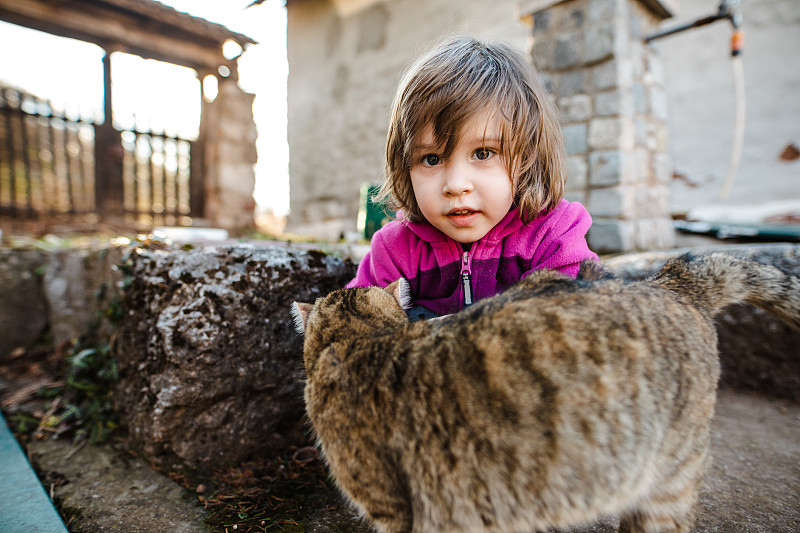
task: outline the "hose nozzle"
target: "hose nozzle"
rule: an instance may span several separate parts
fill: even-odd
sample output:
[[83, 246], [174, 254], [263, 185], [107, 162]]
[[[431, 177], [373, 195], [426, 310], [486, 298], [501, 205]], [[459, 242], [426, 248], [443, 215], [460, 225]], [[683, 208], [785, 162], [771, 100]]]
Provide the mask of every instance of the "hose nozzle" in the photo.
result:
[[744, 35], [741, 27], [742, 23], [741, 0], [722, 0], [719, 6], [717, 18], [727, 18], [731, 23], [734, 30], [731, 39], [731, 56], [737, 56], [743, 53]]
[[735, 29], [732, 35], [731, 40], [731, 56], [739, 56], [742, 52], [744, 41], [744, 35], [742, 29]]

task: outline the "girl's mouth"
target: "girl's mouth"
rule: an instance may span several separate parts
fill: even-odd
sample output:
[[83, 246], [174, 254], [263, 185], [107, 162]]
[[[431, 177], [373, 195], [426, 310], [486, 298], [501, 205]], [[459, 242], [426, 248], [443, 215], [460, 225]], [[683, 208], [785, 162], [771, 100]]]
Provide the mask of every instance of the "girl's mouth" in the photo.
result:
[[463, 227], [469, 226], [479, 217], [479, 212], [469, 209], [456, 209], [447, 214], [448, 218], [454, 226]]
[[449, 212], [447, 216], [457, 216], [455, 217], [468, 216], [476, 213], [478, 212], [470, 209], [460, 209], [458, 210], [454, 210], [450, 212]]

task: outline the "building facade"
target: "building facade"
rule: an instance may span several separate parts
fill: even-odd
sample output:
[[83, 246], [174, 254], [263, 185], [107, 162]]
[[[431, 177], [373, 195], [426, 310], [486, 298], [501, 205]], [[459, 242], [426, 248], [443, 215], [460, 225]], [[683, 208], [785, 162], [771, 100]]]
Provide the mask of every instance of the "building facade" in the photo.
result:
[[[365, 183], [378, 183], [383, 175], [384, 145], [392, 96], [404, 69], [427, 45], [452, 32], [504, 40], [528, 55], [542, 74], [560, 111], [569, 160], [567, 198], [585, 203], [595, 221], [589, 237], [591, 247], [601, 253], [668, 248], [675, 244], [672, 217], [701, 202], [714, 202], [730, 155], [733, 103], [728, 45], [732, 25], [722, 22], [650, 43], [645, 39], [661, 29], [717, 13], [718, 0], [497, 0], [489, 8], [481, 0], [288, 0], [289, 124], [291, 197], [290, 231], [332, 240], [356, 231], [360, 187]], [[756, 117], [749, 115], [743, 161], [729, 202], [799, 196], [798, 165], [777, 157], [780, 149], [798, 142], [796, 88], [800, 69], [791, 67], [791, 47], [800, 48], [800, 4], [792, 0], [762, 0], [742, 3], [749, 44], [744, 55], [746, 73], [753, 64], [753, 74], [747, 76], [748, 106], [759, 110]]]

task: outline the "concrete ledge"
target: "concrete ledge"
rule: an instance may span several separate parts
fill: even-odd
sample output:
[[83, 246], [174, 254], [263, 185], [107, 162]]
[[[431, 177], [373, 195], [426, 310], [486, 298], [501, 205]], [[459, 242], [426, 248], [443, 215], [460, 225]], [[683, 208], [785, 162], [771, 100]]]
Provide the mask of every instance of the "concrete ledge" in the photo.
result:
[[33, 532], [64, 533], [68, 531], [22, 451], [9, 429], [4, 419], [0, 413], [0, 476], [0, 530], [4, 533], [28, 533]]

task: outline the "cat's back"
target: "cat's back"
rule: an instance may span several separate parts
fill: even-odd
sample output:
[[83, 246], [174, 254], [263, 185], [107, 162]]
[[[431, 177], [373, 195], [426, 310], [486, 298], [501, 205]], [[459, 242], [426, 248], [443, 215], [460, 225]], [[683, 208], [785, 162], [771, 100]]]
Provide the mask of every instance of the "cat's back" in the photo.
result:
[[544, 388], [550, 391], [553, 406], [568, 408], [579, 416], [603, 418], [610, 412], [627, 410], [639, 420], [661, 416], [668, 424], [670, 402], [679, 395], [713, 395], [719, 373], [714, 323], [674, 294], [646, 283], [627, 283], [610, 280], [588, 283], [571, 283], [554, 291], [541, 291], [528, 298], [519, 297], [466, 318], [467, 327], [454, 328], [453, 364], [447, 369], [456, 377], [502, 391], [505, 397], [521, 405], [536, 403], [543, 397], [531, 398]]
[[[441, 500], [425, 512], [447, 507], [445, 501], [464, 501], [457, 494], [463, 491], [476, 496], [459, 512], [476, 517], [475, 503], [486, 497], [495, 513], [507, 503], [532, 507], [540, 518], [547, 508], [562, 508], [556, 500], [572, 493], [583, 499], [568, 506], [578, 513], [591, 513], [593, 505], [608, 505], [612, 494], [635, 494], [654, 481], [659, 469], [659, 458], [683, 446], [695, 431], [705, 432], [713, 409], [718, 369], [712, 324], [675, 297], [649, 285], [604, 281], [590, 284], [569, 283], [552, 292], [535, 287], [527, 298], [517, 294], [510, 301], [489, 303], [430, 325], [410, 327], [429, 334], [419, 336], [415, 347], [408, 355], [416, 374], [400, 392], [396, 402], [412, 406], [395, 422], [409, 429], [402, 434], [409, 440], [399, 444], [409, 477], [418, 492]], [[523, 494], [514, 494], [514, 487], [527, 487]], [[509, 507], [508, 517], [518, 513]]]
[[[692, 344], [709, 349], [717, 341], [713, 321], [680, 295], [647, 282], [624, 282], [616, 279], [587, 282], [558, 278], [543, 281], [527, 280], [504, 295], [482, 302], [464, 311], [433, 323], [424, 349], [429, 350], [433, 346], [441, 346], [446, 350], [461, 350], [472, 345], [495, 346], [491, 351], [499, 353], [506, 351], [534, 354], [541, 359], [551, 353], [558, 360], [564, 360], [565, 351], [577, 351], [597, 358], [614, 352], [626, 346], [635, 346], [642, 351], [685, 347]], [[399, 336], [404, 337], [409, 334], [404, 330]]]

